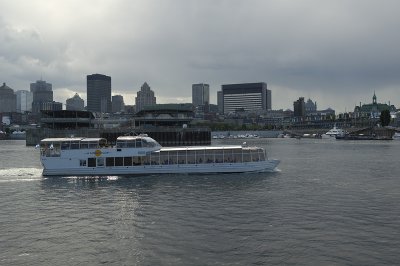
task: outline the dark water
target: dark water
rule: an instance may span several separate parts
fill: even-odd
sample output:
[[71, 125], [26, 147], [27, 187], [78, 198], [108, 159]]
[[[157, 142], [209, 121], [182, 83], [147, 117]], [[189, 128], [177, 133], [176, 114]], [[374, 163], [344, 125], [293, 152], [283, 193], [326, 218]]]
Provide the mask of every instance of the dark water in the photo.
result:
[[93, 178], [42, 178], [37, 149], [25, 147], [23, 141], [0, 141], [0, 265], [249, 265], [400, 265], [400, 142], [361, 142], [326, 140], [261, 139], [247, 141], [267, 148], [270, 156], [281, 159], [280, 172], [274, 173], [212, 175], [179, 175]]

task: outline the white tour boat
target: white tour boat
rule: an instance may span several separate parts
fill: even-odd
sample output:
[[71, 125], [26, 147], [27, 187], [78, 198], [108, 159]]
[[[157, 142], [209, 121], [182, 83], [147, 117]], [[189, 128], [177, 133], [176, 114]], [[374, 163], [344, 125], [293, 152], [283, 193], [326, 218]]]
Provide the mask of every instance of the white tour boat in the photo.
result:
[[163, 147], [153, 139], [144, 134], [137, 136], [119, 136], [114, 147], [109, 146], [104, 138], [47, 138], [42, 140], [40, 144], [40, 158], [44, 169], [43, 176], [62, 175], [123, 175], [146, 174], [182, 173], [218, 173], [273, 171], [281, 161], [273, 159], [268, 159], [264, 149], [245, 145], [229, 146], [204, 146], [182, 147]]

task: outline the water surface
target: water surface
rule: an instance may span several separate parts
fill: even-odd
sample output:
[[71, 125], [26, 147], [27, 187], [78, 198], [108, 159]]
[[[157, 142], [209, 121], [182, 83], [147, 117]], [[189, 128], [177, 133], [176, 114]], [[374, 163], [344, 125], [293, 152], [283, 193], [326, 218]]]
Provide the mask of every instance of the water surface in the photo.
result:
[[[249, 145], [255, 144], [268, 148], [268, 156], [281, 159], [280, 171], [273, 173], [208, 175], [161, 175], [126, 177], [68, 177], [42, 178], [38, 152], [32, 147], [25, 147], [24, 141], [0, 141], [0, 265], [264, 265], [399, 265], [398, 252], [400, 245], [400, 190], [399, 169], [400, 142], [275, 139], [246, 140]], [[219, 140], [215, 143], [237, 144], [244, 140]]]

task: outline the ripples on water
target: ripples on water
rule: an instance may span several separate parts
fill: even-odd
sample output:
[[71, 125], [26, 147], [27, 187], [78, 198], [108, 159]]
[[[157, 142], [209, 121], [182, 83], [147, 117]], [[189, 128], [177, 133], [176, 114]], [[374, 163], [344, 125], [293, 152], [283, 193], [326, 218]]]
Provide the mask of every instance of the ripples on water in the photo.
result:
[[123, 177], [64, 177], [42, 178], [37, 151], [18, 142], [0, 142], [0, 242], [1, 246], [0, 265], [99, 265], [352, 265], [399, 265], [398, 252], [400, 245], [400, 219], [399, 142], [339, 142], [326, 140], [259, 139], [258, 144], [268, 147], [270, 156], [281, 159], [280, 172], [274, 173], [207, 175], [175, 175]]

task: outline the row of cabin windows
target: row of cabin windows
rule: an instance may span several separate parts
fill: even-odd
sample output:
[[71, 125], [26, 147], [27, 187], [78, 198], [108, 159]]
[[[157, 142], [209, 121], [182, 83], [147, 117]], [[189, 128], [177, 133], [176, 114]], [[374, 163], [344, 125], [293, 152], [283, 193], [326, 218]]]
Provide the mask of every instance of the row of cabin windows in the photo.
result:
[[[229, 150], [232, 152], [227, 152], [228, 150], [221, 151], [219, 150], [212, 153], [207, 153], [203, 150], [195, 151], [171, 151], [153, 152], [146, 156], [140, 157], [106, 157], [88, 158], [87, 167], [101, 167], [126, 166], [149, 165], [187, 164], [218, 163], [229, 163], [248, 162], [265, 161], [265, 155], [263, 149], [249, 149], [242, 152], [234, 152], [234, 150]], [[81, 160], [80, 166], [86, 166], [86, 160]]]
[[[97, 142], [89, 141], [65, 141], [57, 143], [51, 143], [47, 144], [47, 143], [42, 144], [42, 149], [47, 149], [51, 144], [52, 149], [60, 149], [60, 145], [62, 150], [79, 149], [95, 149], [100, 148], [106, 146], [106, 142], [102, 140], [101, 139], [100, 143], [96, 141]], [[152, 142], [147, 141], [144, 139], [135, 139], [137, 140], [123, 141], [117, 141], [117, 148], [134, 148], [149, 147], [153, 147], [157, 144]]]
[[100, 148], [100, 147], [99, 143], [95, 142], [82, 142], [76, 141], [78, 142], [61, 142], [61, 148], [62, 150], [75, 149], [93, 149]]
[[65, 141], [61, 142], [47, 143], [42, 143], [41, 146], [42, 150], [49, 150], [49, 149], [54, 150], [58, 150], [83, 149], [95, 149], [103, 147], [106, 145], [105, 141], [103, 142], [101, 141], [100, 143], [96, 141], [97, 142], [89, 141]]

